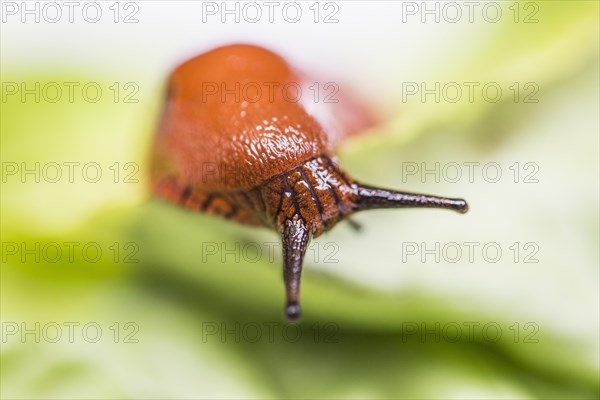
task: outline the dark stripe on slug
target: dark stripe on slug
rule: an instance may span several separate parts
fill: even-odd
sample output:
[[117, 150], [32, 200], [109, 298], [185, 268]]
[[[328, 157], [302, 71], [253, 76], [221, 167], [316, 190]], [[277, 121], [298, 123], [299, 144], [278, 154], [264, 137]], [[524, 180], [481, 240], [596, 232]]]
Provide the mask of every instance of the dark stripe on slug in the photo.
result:
[[199, 210], [204, 211], [206, 211], [214, 199], [214, 195], [210, 194], [208, 194], [204, 200], [200, 205]]
[[309, 180], [304, 171], [304, 169], [302, 165], [298, 167], [298, 170], [303, 181], [306, 182], [309, 192], [315, 203], [321, 222], [325, 223], [323, 213], [323, 208], [320, 200], [316, 193], [314, 191], [312, 185]]
[[[289, 186], [287, 179], [286, 174], [281, 174], [280, 178], [283, 182], [283, 184], [284, 190], [279, 193], [280, 196], [278, 205], [275, 212], [273, 217], [274, 221], [273, 220], [274, 224], [277, 224], [279, 215], [282, 211], [284, 198], [285, 194], [284, 195], [285, 191]], [[262, 200], [262, 196], [261, 194], [261, 198]]]
[[238, 214], [239, 210], [239, 208], [236, 204], [232, 203], [230, 203], [231, 207], [231, 209], [225, 214], [224, 215], [225, 218], [230, 219], [234, 216]]
[[185, 204], [192, 194], [192, 189], [190, 186], [186, 186], [182, 192], [179, 199], [179, 204], [184, 205], [186, 205]]
[[301, 222], [303, 227], [306, 227], [306, 219], [304, 215], [300, 211], [300, 207], [298, 201], [298, 194], [293, 188], [290, 184], [288, 178], [288, 174], [283, 174], [284, 187], [285, 187], [284, 191], [282, 194], [289, 191], [291, 195], [289, 196], [292, 200], [294, 207], [294, 213], [290, 217], [289, 221], [293, 221], [295, 216], [297, 216]]
[[339, 212], [337, 220], [338, 222], [344, 217], [344, 213], [342, 205], [335, 189], [335, 188], [330, 185], [329, 186], [329, 190], [331, 193], [337, 206]]

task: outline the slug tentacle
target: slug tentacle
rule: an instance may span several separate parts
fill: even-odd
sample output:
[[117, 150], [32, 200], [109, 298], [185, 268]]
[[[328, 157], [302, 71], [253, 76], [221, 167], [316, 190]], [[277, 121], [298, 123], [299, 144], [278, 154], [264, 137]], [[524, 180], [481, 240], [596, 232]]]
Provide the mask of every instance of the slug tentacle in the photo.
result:
[[291, 219], [285, 220], [282, 233], [284, 267], [283, 272], [286, 294], [286, 315], [289, 320], [297, 320], [301, 314], [301, 308], [299, 302], [300, 286], [303, 261], [310, 238], [310, 233], [305, 222], [298, 214]]
[[468, 205], [465, 200], [461, 199], [448, 198], [407, 192], [402, 192], [363, 185], [358, 185], [357, 190], [358, 195], [355, 207], [357, 211], [364, 210], [382, 208], [414, 208], [418, 207], [431, 208], [442, 208], [454, 210], [460, 213], [466, 213], [468, 210]]

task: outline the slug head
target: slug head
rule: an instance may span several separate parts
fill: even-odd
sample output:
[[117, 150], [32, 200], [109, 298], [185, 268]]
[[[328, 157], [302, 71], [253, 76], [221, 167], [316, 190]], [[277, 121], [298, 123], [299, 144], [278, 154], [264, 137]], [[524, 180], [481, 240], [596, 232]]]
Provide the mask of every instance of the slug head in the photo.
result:
[[353, 180], [326, 155], [321, 155], [304, 162], [294, 169], [274, 177], [263, 185], [263, 191], [270, 194], [266, 203], [266, 218], [282, 234], [284, 267], [283, 274], [286, 292], [286, 317], [291, 320], [296, 320], [302, 315], [299, 298], [301, 276], [304, 256], [311, 238], [316, 237], [330, 229], [338, 222], [358, 211], [382, 208], [409, 208], [420, 207], [449, 209], [462, 213], [468, 212], [468, 204], [462, 199], [457, 199], [395, 191], [361, 184]]

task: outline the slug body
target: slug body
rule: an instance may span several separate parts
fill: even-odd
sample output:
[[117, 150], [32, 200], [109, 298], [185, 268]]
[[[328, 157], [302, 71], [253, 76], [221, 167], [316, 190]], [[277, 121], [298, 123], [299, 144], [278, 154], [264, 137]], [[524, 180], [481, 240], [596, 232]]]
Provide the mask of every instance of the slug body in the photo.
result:
[[218, 48], [187, 61], [173, 71], [168, 82], [167, 97], [155, 142], [152, 165], [152, 188], [157, 195], [189, 209], [222, 216], [238, 222], [271, 228], [280, 233], [283, 242], [284, 278], [287, 299], [286, 314], [290, 320], [300, 317], [299, 295], [303, 258], [310, 240], [332, 228], [335, 224], [356, 211], [377, 208], [426, 207], [447, 208], [467, 212], [466, 201], [376, 188], [355, 182], [333, 161], [332, 140], [319, 121], [309, 114], [301, 101], [290, 95], [293, 88], [303, 85], [303, 79], [279, 56], [265, 49], [249, 45], [232, 45]]

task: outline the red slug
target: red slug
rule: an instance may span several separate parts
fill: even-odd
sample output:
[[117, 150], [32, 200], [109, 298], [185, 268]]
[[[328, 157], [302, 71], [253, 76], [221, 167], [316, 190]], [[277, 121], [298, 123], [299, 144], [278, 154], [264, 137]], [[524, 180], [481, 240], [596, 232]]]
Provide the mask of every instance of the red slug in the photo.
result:
[[237, 222], [273, 228], [281, 235], [283, 243], [283, 275], [286, 292], [286, 315], [290, 320], [298, 319], [301, 313], [299, 302], [300, 284], [304, 256], [310, 239], [320, 235], [354, 212], [379, 208], [429, 207], [453, 209], [464, 214], [469, 208], [464, 200], [409, 193], [373, 187], [355, 181], [334, 162], [331, 138], [323, 127], [291, 93], [291, 88], [302, 84], [302, 78], [280, 56], [263, 48], [250, 45], [231, 45], [218, 48], [190, 59], [175, 69], [169, 77], [167, 95], [155, 142], [152, 164], [152, 185], [155, 194], [185, 208], [225, 217]]

